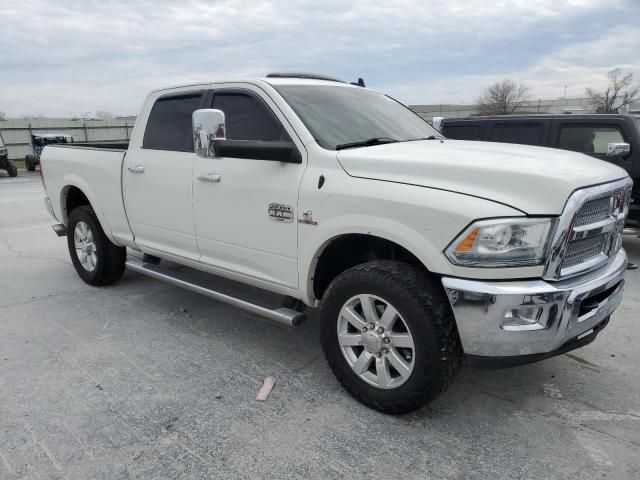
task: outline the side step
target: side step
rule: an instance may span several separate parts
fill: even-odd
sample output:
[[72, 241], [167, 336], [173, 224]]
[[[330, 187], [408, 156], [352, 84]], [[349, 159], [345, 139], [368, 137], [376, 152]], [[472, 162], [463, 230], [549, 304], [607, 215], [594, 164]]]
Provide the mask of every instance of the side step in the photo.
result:
[[58, 237], [62, 237], [67, 235], [67, 229], [65, 225], [63, 224], [55, 224], [51, 226]]
[[292, 327], [299, 326], [305, 318], [305, 314], [295, 310], [284, 307], [272, 310], [222, 293], [191, 282], [186, 281], [171, 275], [165, 271], [161, 271], [159, 266], [150, 263], [146, 263], [135, 257], [130, 257], [125, 264], [128, 269], [135, 271], [156, 279], [184, 289], [198, 293], [221, 302], [229, 304], [278, 323], [284, 325]]

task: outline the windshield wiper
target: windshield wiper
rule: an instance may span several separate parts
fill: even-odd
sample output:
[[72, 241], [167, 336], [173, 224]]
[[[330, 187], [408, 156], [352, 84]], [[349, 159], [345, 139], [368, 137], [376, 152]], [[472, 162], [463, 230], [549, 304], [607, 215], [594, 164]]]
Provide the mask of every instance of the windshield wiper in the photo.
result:
[[379, 145], [390, 143], [398, 142], [398, 140], [390, 138], [384, 137], [377, 137], [361, 141], [346, 143], [337, 145], [335, 148], [337, 150], [360, 147]]
[[405, 141], [408, 142], [413, 141], [432, 140], [444, 140], [445, 138], [444, 136], [438, 135], [439, 136], [433, 135], [429, 135], [431, 136], [420, 138], [416, 138], [408, 140]]

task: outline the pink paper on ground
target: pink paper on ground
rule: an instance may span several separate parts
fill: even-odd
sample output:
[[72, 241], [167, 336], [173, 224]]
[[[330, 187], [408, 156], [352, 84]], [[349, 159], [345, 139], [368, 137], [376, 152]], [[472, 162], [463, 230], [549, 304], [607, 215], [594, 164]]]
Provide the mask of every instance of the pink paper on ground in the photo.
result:
[[272, 389], [276, 382], [275, 378], [271, 376], [265, 378], [264, 382], [257, 394], [256, 400], [261, 401], [266, 401]]

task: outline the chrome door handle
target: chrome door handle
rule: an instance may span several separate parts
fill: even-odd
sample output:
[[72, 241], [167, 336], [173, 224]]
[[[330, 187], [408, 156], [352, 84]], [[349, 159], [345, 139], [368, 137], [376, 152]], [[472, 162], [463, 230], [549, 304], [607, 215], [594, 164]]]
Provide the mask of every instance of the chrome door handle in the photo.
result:
[[145, 169], [144, 166], [140, 165], [136, 165], [134, 166], [130, 166], [127, 168], [129, 172], [134, 173], [144, 173]]
[[197, 178], [199, 180], [204, 182], [219, 183], [221, 180], [221, 175], [217, 174], [203, 173], [198, 173]]

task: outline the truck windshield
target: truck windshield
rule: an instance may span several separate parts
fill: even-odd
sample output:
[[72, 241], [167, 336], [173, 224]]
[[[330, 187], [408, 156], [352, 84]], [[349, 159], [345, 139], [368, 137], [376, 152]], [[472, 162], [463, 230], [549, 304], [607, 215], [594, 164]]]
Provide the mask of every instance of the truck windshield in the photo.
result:
[[389, 97], [379, 93], [361, 88], [351, 88], [344, 86], [314, 85], [279, 85], [274, 86], [303, 122], [320, 146], [333, 151], [338, 146], [370, 141], [374, 139], [386, 139], [385, 142], [370, 142], [371, 145], [393, 141], [408, 141], [442, 136], [439, 132], [406, 107]]

